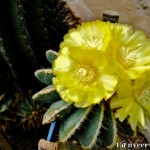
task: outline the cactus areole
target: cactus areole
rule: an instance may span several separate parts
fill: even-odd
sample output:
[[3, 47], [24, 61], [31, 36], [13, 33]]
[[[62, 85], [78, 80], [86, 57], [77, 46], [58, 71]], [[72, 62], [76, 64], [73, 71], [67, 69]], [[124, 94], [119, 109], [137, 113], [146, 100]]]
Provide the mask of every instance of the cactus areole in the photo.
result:
[[89, 149], [97, 147], [103, 147], [106, 149], [112, 149], [116, 144], [119, 138], [117, 130], [118, 122], [122, 124], [125, 120], [134, 132], [136, 132], [138, 128], [146, 128], [146, 124], [150, 117], [150, 78], [149, 80], [150, 72], [150, 40], [146, 37], [142, 31], [136, 30], [131, 25], [116, 23], [104, 22], [96, 20], [98, 21], [88, 22], [84, 23], [76, 28], [71, 29], [64, 37], [63, 41], [60, 45], [60, 49], [58, 53], [49, 49], [46, 53], [46, 56], [49, 62], [52, 63], [52, 69], [41, 69], [35, 72], [35, 76], [43, 83], [47, 84], [47, 87], [34, 95], [33, 99], [45, 102], [46, 103], [50, 103], [50, 107], [45, 114], [43, 118], [43, 123], [50, 123], [56, 120], [60, 120], [59, 135], [59, 141], [64, 143], [74, 137], [82, 148]]

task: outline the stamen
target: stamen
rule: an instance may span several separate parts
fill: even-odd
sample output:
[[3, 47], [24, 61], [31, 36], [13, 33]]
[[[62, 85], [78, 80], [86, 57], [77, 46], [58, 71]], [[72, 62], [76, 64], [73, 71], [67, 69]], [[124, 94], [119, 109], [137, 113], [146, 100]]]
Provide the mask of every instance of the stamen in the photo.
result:
[[138, 102], [140, 103], [141, 102], [145, 104], [150, 103], [150, 86], [148, 86], [142, 90], [136, 91], [135, 95]]
[[136, 51], [130, 51], [128, 46], [126, 49], [126, 47], [122, 47], [119, 51], [117, 57], [118, 61], [126, 68], [127, 68], [131, 67], [134, 63], [135, 61], [135, 57]]
[[86, 82], [90, 82], [94, 79], [95, 75], [95, 70], [92, 66], [88, 65], [78, 65], [75, 70], [75, 76], [81, 81], [85, 83]]
[[83, 41], [83, 44], [87, 46], [89, 48], [95, 48], [97, 45], [101, 44], [102, 47], [102, 40], [94, 39], [92, 36], [89, 40], [87, 39]]

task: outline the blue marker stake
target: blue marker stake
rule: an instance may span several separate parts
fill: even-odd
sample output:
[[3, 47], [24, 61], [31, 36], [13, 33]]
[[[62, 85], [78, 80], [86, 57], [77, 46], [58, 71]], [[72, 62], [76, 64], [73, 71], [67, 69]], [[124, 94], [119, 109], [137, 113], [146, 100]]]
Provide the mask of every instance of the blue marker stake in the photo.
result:
[[51, 123], [48, 134], [47, 139], [47, 141], [51, 141], [54, 130], [56, 125], [56, 121], [52, 123]]

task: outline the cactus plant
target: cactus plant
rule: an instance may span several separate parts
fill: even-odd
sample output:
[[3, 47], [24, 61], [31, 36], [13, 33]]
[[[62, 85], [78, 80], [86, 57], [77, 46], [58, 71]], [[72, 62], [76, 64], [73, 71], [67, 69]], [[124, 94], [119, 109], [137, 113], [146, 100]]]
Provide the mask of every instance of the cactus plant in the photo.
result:
[[[120, 147], [115, 147], [117, 143], [121, 142], [122, 138], [119, 134], [124, 132], [123, 130], [119, 130], [119, 127], [123, 128], [128, 127], [126, 135], [131, 136], [135, 136], [137, 132], [137, 128], [145, 128], [147, 120], [149, 120], [149, 100], [146, 98], [149, 97], [149, 85], [150, 81], [148, 77], [150, 68], [149, 54], [150, 42], [142, 32], [134, 30], [131, 26], [119, 24], [113, 24], [108, 22], [96, 21], [85, 23], [75, 29], [71, 29], [64, 37], [64, 41], [60, 45], [60, 50], [58, 54], [52, 50], [48, 50], [46, 53], [47, 60], [52, 64], [52, 69], [41, 69], [35, 72], [35, 75], [39, 81], [47, 84], [47, 87], [33, 95], [33, 99], [49, 104], [50, 107], [43, 117], [43, 123], [51, 123], [56, 120], [60, 120], [59, 133], [58, 141], [65, 144], [68, 140], [75, 139], [83, 149], [117, 149]], [[139, 60], [141, 57], [145, 60], [144, 62]], [[128, 92], [124, 91], [125, 86]], [[139, 45], [135, 44], [138, 40]]]
[[[68, 142], [68, 145], [72, 145], [72, 147], [79, 147], [81, 150], [81, 147], [87, 149], [94, 149], [102, 147], [105, 149], [108, 148], [113, 148], [118, 140], [119, 136], [118, 135], [118, 131], [117, 126], [120, 125], [116, 120], [114, 116], [114, 112], [111, 110], [107, 104], [103, 103], [100, 105], [96, 105], [85, 108], [77, 108], [71, 104], [66, 102], [62, 100], [52, 85], [52, 80], [53, 76], [52, 71], [51, 69], [40, 69], [35, 72], [35, 76], [36, 76], [38, 80], [46, 84], [48, 86], [47, 87], [38, 92], [34, 95], [33, 94], [33, 99], [44, 103], [50, 104], [50, 107], [44, 115], [43, 118], [43, 124], [50, 123], [54, 122], [52, 121], [60, 120], [59, 134], [59, 138], [58, 141], [65, 144], [61, 144], [64, 148], [69, 150], [70, 148], [66, 146]], [[57, 56], [58, 55], [55, 51], [51, 50], [46, 51], [46, 56], [49, 62], [52, 63]], [[76, 145], [75, 145], [69, 140], [73, 138], [78, 140], [78, 144]], [[129, 126], [128, 130], [130, 129], [131, 131], [129, 135], [133, 135], [133, 131], [132, 131]], [[124, 132], [122, 129], [122, 133]], [[79, 142], [80, 143], [80, 147], [79, 146]]]

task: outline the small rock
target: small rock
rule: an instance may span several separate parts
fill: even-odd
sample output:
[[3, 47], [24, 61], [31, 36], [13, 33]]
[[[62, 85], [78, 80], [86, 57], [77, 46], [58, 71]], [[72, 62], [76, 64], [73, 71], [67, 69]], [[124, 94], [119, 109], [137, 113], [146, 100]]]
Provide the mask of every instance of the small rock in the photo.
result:
[[38, 150], [58, 150], [58, 143], [54, 142], [50, 142], [43, 139], [41, 139], [38, 144]]

